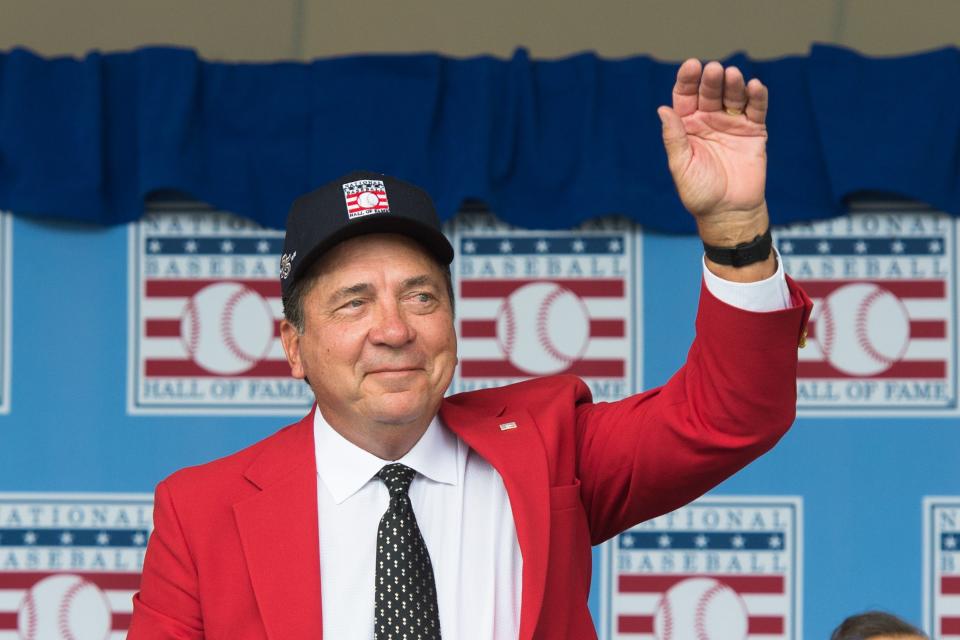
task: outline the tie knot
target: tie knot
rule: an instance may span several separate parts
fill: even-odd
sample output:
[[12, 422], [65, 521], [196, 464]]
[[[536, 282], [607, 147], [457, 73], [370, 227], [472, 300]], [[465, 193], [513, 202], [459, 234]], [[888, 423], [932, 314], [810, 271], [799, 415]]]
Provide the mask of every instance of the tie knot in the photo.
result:
[[410, 484], [416, 472], [411, 468], [399, 463], [393, 463], [383, 467], [377, 474], [387, 487], [391, 497], [406, 495]]

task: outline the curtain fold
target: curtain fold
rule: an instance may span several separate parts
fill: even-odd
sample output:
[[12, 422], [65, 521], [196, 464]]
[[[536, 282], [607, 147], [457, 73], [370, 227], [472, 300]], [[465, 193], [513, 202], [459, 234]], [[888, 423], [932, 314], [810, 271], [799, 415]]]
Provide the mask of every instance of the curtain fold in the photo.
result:
[[[532, 60], [522, 48], [507, 60], [485, 57], [459, 59], [435, 55], [367, 55], [299, 62], [223, 63], [200, 60], [192, 50], [148, 47], [131, 52], [45, 59], [20, 48], [0, 55], [0, 208], [23, 214], [106, 224], [124, 223], [139, 218], [151, 192], [175, 190], [274, 228], [282, 228], [290, 202], [301, 193], [358, 167], [390, 173], [426, 187], [444, 219], [456, 213], [464, 199], [483, 199], [503, 220], [524, 227], [565, 228], [601, 215], [623, 214], [656, 231], [691, 232], [694, 226], [677, 199], [666, 166], [655, 108], [669, 101], [676, 65], [643, 56], [609, 61], [587, 53], [553, 61]], [[951, 48], [910, 56], [876, 59], [833, 46], [816, 45], [808, 55], [758, 62], [740, 54], [727, 59], [771, 87], [768, 200], [775, 224], [842, 214], [846, 197], [869, 190], [919, 200], [955, 215], [960, 213], [960, 50]]]

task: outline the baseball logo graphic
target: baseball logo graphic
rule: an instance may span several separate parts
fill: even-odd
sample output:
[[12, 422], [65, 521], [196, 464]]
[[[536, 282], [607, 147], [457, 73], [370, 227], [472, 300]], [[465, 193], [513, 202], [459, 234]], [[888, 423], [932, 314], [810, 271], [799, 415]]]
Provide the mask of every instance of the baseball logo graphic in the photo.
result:
[[357, 199], [357, 203], [364, 209], [368, 209], [376, 207], [379, 203], [379, 197], [375, 194], [369, 191], [360, 193]]
[[745, 603], [733, 589], [711, 578], [690, 578], [677, 583], [664, 594], [658, 604], [654, 619], [654, 632], [657, 640], [746, 640], [748, 631], [748, 615]]
[[887, 289], [871, 283], [855, 283], [838, 288], [823, 300], [816, 322], [816, 335], [823, 354], [836, 369], [847, 374], [857, 376], [869, 376], [884, 372], [903, 357], [909, 344], [910, 334], [910, 319], [904, 303]]
[[273, 344], [275, 320], [271, 308], [265, 299], [255, 291], [238, 283], [224, 282], [205, 287], [187, 301], [181, 320], [181, 336], [189, 356], [199, 365], [212, 373], [224, 375], [236, 375], [247, 371], [267, 356]]
[[94, 584], [74, 575], [62, 574], [50, 576], [39, 581], [24, 596], [18, 612], [17, 621], [20, 637], [26, 640], [104, 640], [110, 636], [112, 615], [110, 605], [104, 593]]
[[559, 373], [567, 369], [571, 363], [582, 358], [589, 341], [590, 323], [588, 311], [583, 301], [573, 292], [557, 284], [548, 282], [539, 282], [525, 285], [517, 289], [503, 301], [498, 311], [496, 321], [497, 340], [504, 354], [515, 367], [529, 374], [540, 375]]

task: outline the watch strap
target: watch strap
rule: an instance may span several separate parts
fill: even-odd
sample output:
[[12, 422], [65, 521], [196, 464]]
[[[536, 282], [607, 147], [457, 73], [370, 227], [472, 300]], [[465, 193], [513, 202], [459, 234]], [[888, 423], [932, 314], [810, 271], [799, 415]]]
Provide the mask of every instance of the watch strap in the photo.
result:
[[705, 254], [712, 261], [718, 264], [736, 267], [741, 267], [766, 260], [770, 255], [772, 248], [772, 235], [769, 227], [762, 235], [757, 235], [752, 241], [741, 243], [733, 247], [719, 247], [703, 243]]

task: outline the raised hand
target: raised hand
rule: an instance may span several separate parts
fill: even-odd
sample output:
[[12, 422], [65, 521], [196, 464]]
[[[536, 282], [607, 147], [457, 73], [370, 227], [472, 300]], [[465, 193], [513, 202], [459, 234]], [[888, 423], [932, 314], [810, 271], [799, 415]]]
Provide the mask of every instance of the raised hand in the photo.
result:
[[669, 167], [682, 202], [696, 219], [703, 241], [720, 246], [730, 246], [749, 241], [767, 229], [768, 219], [764, 193], [766, 170], [766, 118], [768, 96], [767, 89], [759, 80], [753, 79], [746, 83], [742, 74], [736, 67], [723, 67], [718, 61], [702, 66], [697, 59], [688, 59], [680, 66], [672, 96], [673, 108], [662, 106], [657, 110], [663, 125], [663, 136]]

